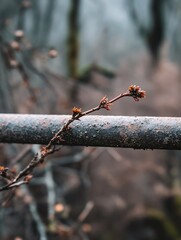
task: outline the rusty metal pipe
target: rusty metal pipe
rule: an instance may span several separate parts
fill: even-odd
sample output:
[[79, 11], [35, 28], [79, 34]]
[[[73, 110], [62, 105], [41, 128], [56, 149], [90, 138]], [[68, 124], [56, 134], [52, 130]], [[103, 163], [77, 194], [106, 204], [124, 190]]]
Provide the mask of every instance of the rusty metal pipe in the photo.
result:
[[[115, 147], [142, 149], [174, 149], [181, 150], [181, 118], [161, 117], [141, 117], [119, 116], [94, 116], [84, 116], [80, 121], [76, 121], [71, 124], [70, 128], [64, 138], [64, 145], [94, 146]], [[47, 144], [52, 137], [59, 129], [71, 116], [65, 115], [33, 115], [11, 114], [0, 114], [0, 143], [16, 143]]]

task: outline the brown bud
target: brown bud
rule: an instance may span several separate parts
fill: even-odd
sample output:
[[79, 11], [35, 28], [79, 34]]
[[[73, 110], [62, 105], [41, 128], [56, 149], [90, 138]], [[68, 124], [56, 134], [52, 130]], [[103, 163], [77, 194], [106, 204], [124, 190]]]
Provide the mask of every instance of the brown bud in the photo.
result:
[[15, 68], [17, 68], [19, 63], [14, 59], [10, 59], [9, 63], [10, 65], [10, 67]]
[[0, 172], [1, 172], [7, 169], [8, 168], [3, 167], [5, 166], [0, 166]]
[[56, 49], [53, 48], [49, 50], [48, 55], [50, 58], [54, 58], [58, 56], [58, 53]]
[[22, 3], [22, 7], [24, 8], [28, 8], [31, 7], [31, 2], [28, 0], [24, 0]]
[[18, 42], [14, 40], [11, 42], [10, 41], [10, 46], [13, 50], [18, 51], [20, 50], [20, 46]]
[[30, 175], [26, 175], [28, 176], [25, 176], [24, 181], [28, 183], [29, 183], [29, 182], [32, 178], [34, 176]]
[[20, 39], [20, 38], [24, 37], [24, 32], [21, 30], [16, 30], [14, 34], [16, 38]]
[[140, 98], [144, 98], [146, 96], [146, 92], [140, 88], [140, 86], [135, 85], [131, 85], [128, 90], [131, 97], [132, 96], [133, 97], [135, 101], [139, 101]]
[[109, 102], [107, 97], [105, 95], [101, 100], [99, 106], [101, 108], [105, 108], [107, 110], [111, 110], [110, 105], [111, 107], [111, 103]]
[[64, 208], [65, 208], [63, 204], [62, 203], [58, 203], [54, 205], [54, 209], [56, 213], [57, 212], [58, 213], [59, 211], [59, 213], [62, 212], [63, 212]]
[[72, 117], [76, 117], [74, 116], [80, 117], [81, 115], [81, 108], [73, 107], [72, 112]]
[[14, 240], [24, 240], [22, 238], [17, 236], [17, 237], [14, 238]]

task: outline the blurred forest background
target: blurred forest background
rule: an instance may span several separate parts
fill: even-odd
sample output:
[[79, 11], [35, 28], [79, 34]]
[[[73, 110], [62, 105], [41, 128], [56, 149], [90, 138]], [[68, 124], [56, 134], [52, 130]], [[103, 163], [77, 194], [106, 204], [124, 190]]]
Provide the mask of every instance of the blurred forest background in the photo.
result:
[[[181, 116], [180, 108], [181, 96], [181, 74], [180, 70], [181, 58], [181, 1], [176, 0], [20, 0], [0, 0], [0, 113], [71, 114], [72, 107], [77, 106], [85, 110], [97, 105], [101, 98], [106, 95], [110, 98], [126, 90], [130, 84], [140, 85], [147, 93], [147, 98], [137, 103], [130, 99], [125, 99], [113, 105], [111, 112], [102, 111], [98, 114], [125, 115], [166, 116]], [[66, 239], [77, 240], [81, 239], [104, 240], [175, 240], [181, 239], [181, 155], [180, 151], [157, 150], [151, 151], [109, 148], [101, 148], [63, 147], [60, 151], [48, 158], [45, 164], [34, 171], [34, 176], [29, 185], [23, 186], [15, 190], [0, 193], [0, 240], [47, 240]], [[30, 145], [0, 144], [0, 165], [20, 170], [26, 165], [40, 147], [36, 145]], [[0, 184], [4, 184], [2, 178]]]

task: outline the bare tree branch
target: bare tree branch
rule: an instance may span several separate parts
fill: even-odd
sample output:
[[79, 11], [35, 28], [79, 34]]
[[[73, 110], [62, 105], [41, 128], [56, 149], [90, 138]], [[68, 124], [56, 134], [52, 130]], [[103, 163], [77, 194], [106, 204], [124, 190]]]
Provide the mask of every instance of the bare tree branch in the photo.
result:
[[[93, 108], [86, 111], [82, 112], [80, 108], [74, 107], [72, 110], [72, 116], [67, 119], [62, 126], [60, 126], [59, 130], [55, 133], [46, 146], [42, 146], [40, 150], [35, 155], [28, 165], [22, 170], [12, 179], [10, 178], [10, 174], [7, 174], [8, 172], [11, 173], [11, 170], [8, 169], [3, 166], [0, 166], [0, 175], [6, 179], [10, 180], [10, 182], [0, 188], [0, 191], [7, 190], [27, 183], [31, 180], [33, 171], [35, 167], [44, 162], [45, 158], [49, 155], [61, 149], [56, 147], [57, 143], [62, 145], [65, 141], [66, 136], [67, 137], [70, 130], [71, 129], [69, 125], [72, 123], [89, 114], [99, 110], [102, 109], [110, 110], [110, 105], [114, 102], [124, 97], [132, 97], [135, 101], [139, 101], [139, 99], [144, 97], [145, 95], [145, 91], [141, 90], [141, 88], [140, 87], [135, 85], [131, 85], [128, 90], [124, 93], [119, 94], [118, 96], [110, 100], [109, 101], [107, 97], [106, 96], [102, 98], [97, 106]], [[0, 133], [0, 136], [5, 131], [7, 134], [6, 128], [4, 128], [4, 123], [0, 122], [2, 129]], [[36, 132], [35, 139], [38, 134]], [[74, 126], [75, 130], [78, 127]], [[43, 126], [45, 123], [44, 121]]]

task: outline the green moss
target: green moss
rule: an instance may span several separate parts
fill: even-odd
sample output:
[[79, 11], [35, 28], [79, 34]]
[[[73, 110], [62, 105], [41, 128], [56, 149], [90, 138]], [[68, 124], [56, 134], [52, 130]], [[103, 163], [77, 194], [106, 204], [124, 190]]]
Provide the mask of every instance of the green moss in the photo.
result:
[[175, 214], [180, 217], [181, 217], [181, 196], [180, 195], [176, 195], [174, 198], [174, 200]]
[[152, 222], [152, 224], [155, 220], [155, 224], [154, 224], [157, 228], [158, 229], [163, 231], [164, 233], [164, 235], [168, 236], [169, 239], [178, 240], [180, 239], [180, 237], [179, 233], [176, 228], [173, 222], [162, 212], [158, 210], [152, 209], [151, 209], [147, 211], [147, 216]]

